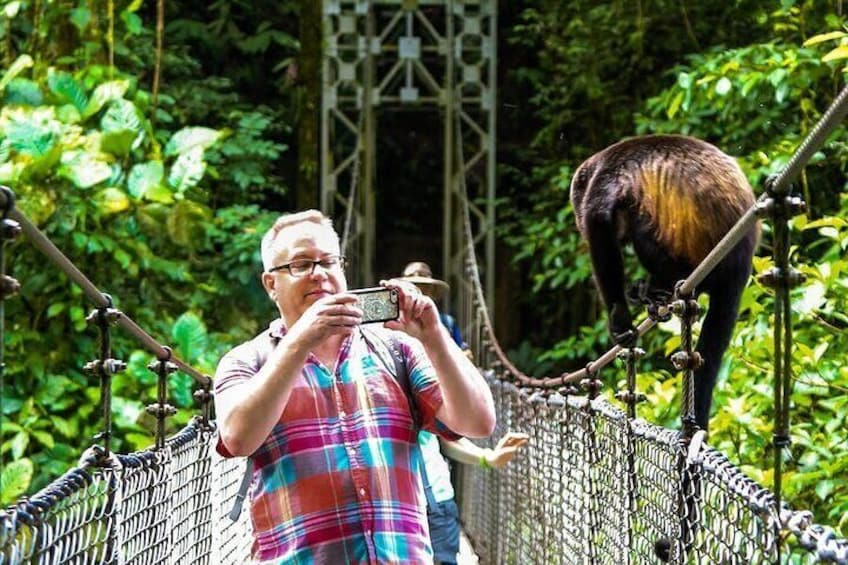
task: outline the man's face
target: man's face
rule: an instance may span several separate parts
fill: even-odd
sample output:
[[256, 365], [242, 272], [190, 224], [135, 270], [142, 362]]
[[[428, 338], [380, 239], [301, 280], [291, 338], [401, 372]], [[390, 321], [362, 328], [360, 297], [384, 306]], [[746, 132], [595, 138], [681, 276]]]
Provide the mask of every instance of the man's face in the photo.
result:
[[[347, 285], [343, 270], [340, 266], [326, 270], [320, 265], [316, 265], [310, 274], [297, 277], [293, 276], [288, 269], [281, 269], [271, 273], [265, 272], [262, 277], [265, 288], [271, 298], [276, 304], [287, 326], [293, 325], [313, 303], [322, 297], [346, 291]], [[274, 265], [282, 265], [299, 260], [317, 261], [340, 254], [338, 239], [332, 228], [312, 222], [303, 222], [283, 228], [278, 234], [274, 242], [275, 258]]]

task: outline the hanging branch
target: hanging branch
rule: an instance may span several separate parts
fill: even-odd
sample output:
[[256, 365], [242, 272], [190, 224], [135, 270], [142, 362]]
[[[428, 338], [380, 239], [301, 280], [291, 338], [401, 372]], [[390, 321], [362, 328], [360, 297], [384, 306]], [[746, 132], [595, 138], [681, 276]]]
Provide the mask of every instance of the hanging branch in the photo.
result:
[[156, 119], [156, 110], [158, 106], [158, 96], [160, 85], [161, 66], [163, 46], [164, 24], [164, 0], [157, 0], [156, 42], [155, 62], [152, 92], [152, 105], [153, 107], [152, 120], [155, 125]]

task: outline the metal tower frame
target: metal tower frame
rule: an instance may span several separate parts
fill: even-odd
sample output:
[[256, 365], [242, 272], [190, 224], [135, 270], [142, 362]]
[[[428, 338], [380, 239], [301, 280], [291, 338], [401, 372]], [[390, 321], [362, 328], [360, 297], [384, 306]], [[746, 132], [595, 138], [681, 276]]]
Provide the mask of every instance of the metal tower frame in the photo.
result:
[[494, 303], [494, 239], [496, 91], [496, 0], [322, 0], [324, 40], [322, 110], [321, 209], [337, 219], [352, 214], [349, 251], [357, 270], [349, 274], [353, 285], [374, 284], [375, 218], [376, 108], [392, 106], [431, 109], [441, 118], [444, 149], [443, 184], [443, 275], [451, 285], [453, 298], [461, 296], [468, 283], [463, 232], [462, 183], [467, 187], [477, 254], [484, 271], [483, 283], [490, 310]]

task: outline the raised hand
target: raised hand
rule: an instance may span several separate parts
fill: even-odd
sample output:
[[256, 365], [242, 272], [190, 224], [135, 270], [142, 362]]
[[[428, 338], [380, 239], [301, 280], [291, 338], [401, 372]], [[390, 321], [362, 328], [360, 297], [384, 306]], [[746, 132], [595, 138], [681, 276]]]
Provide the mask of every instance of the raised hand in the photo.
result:
[[384, 323], [386, 328], [403, 331], [412, 336], [424, 341], [429, 333], [442, 331], [442, 328], [437, 306], [431, 298], [426, 296], [413, 284], [403, 281], [393, 279], [388, 281], [381, 281], [381, 285], [397, 290], [399, 299], [399, 319]]
[[313, 348], [324, 341], [327, 337], [335, 335], [345, 336], [350, 335], [361, 322], [363, 313], [357, 305], [357, 299], [354, 295], [347, 293], [340, 293], [320, 298], [314, 302], [288, 331], [287, 336], [291, 339], [309, 349]]

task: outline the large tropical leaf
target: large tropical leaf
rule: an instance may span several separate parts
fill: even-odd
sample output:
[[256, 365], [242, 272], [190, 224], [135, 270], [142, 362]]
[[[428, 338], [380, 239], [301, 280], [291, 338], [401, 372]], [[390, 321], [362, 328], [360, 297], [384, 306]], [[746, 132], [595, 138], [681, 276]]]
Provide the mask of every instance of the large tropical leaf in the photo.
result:
[[156, 160], [134, 165], [130, 171], [127, 183], [128, 191], [133, 198], [140, 199], [145, 198], [147, 194], [162, 184], [164, 173], [163, 162]]
[[174, 188], [177, 192], [182, 193], [186, 190], [197, 185], [202, 178], [206, 168], [206, 163], [203, 158], [203, 148], [198, 145], [180, 155], [172, 166], [168, 178], [168, 185]]
[[207, 330], [201, 319], [194, 313], [190, 312], [186, 312], [178, 318], [173, 327], [172, 334], [178, 355], [187, 362], [194, 364], [199, 356], [202, 355], [207, 343]]
[[83, 112], [83, 116], [87, 118], [98, 112], [108, 103], [114, 100], [121, 99], [126, 92], [130, 83], [126, 80], [115, 80], [98, 85], [92, 94]]
[[20, 112], [13, 115], [5, 127], [5, 134], [12, 150], [21, 154], [35, 158], [42, 157], [50, 152], [58, 138], [55, 125], [43, 113], [26, 113]]
[[112, 176], [112, 170], [109, 164], [102, 160], [98, 159], [96, 155], [83, 151], [70, 151], [62, 155], [62, 164], [59, 170], [59, 174], [70, 180], [79, 188], [87, 188], [107, 180]]
[[35, 82], [28, 79], [18, 77], [10, 81], [5, 90], [4, 103], [8, 105], [38, 106], [43, 104], [43, 96], [39, 85]]
[[116, 99], [110, 104], [108, 109], [104, 114], [101, 120], [101, 128], [105, 131], [120, 131], [127, 130], [139, 133], [142, 129], [141, 124], [141, 119], [137, 108], [132, 102], [122, 99]]
[[166, 156], [180, 155], [199, 147], [203, 149], [207, 148], [215, 143], [221, 137], [221, 132], [210, 128], [200, 127], [188, 127], [180, 130], [173, 135], [166, 145], [165, 152]]
[[56, 95], [62, 103], [66, 102], [71, 104], [80, 112], [84, 111], [88, 103], [88, 98], [85, 93], [84, 89], [69, 73], [61, 72], [51, 72], [48, 76], [47, 83], [50, 91]]

